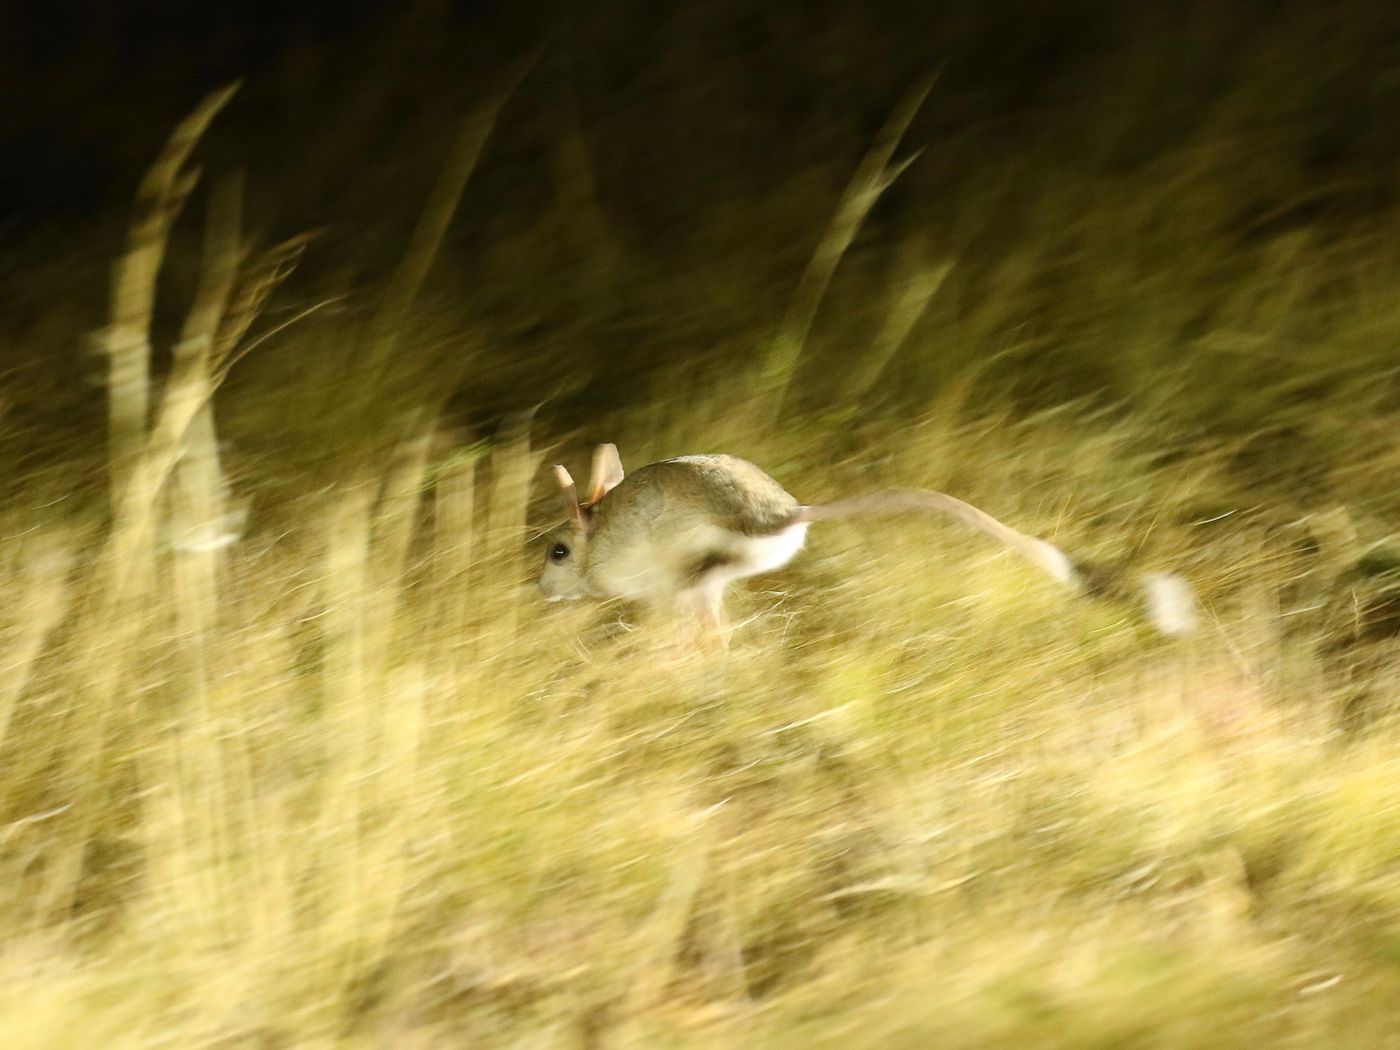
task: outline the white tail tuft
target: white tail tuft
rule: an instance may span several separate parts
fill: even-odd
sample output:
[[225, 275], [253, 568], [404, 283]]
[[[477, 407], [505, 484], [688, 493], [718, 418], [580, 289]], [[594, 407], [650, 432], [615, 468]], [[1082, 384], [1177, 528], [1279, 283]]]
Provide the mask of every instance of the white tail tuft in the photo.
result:
[[1050, 575], [1067, 586], [1077, 586], [1080, 582], [1078, 574], [1071, 559], [1059, 548], [1045, 541], [1030, 537], [1032, 548], [1038, 553], [1036, 560]]
[[1155, 627], [1164, 635], [1179, 636], [1194, 633], [1198, 626], [1198, 619], [1193, 589], [1185, 578], [1175, 573], [1152, 573], [1143, 578], [1143, 583], [1148, 615]]

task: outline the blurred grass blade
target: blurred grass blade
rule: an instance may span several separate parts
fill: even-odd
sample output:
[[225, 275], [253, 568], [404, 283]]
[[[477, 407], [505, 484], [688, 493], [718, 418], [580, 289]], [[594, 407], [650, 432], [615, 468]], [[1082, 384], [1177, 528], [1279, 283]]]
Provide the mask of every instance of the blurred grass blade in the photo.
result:
[[73, 552], [45, 537], [39, 541], [39, 549], [24, 552], [24, 576], [20, 593], [11, 599], [24, 611], [17, 636], [0, 657], [5, 673], [0, 678], [0, 747], [4, 744], [16, 707], [30, 682], [36, 665], [51, 635], [68, 609], [72, 592], [71, 569]]
[[156, 284], [172, 226], [198, 178], [198, 173], [181, 170], [210, 123], [238, 89], [237, 82], [210, 94], [178, 125], [138, 188], [134, 215], [128, 231], [126, 249], [114, 267], [110, 326], [106, 334], [105, 349], [108, 356], [109, 436], [109, 471], [113, 502], [120, 500], [146, 434], [150, 399], [151, 322], [155, 306]]
[[177, 488], [171, 504], [171, 531], [175, 541], [177, 586], [182, 593], [181, 609], [191, 618], [184, 636], [201, 640], [217, 601], [216, 588], [221, 546], [213, 540], [225, 526], [225, 485], [220, 464], [212, 401], [212, 353], [235, 280], [239, 257], [242, 189], [242, 177], [232, 176], [218, 181], [210, 198], [201, 280], [174, 355], [174, 365], [167, 387], [188, 387], [188, 395], [199, 402], [184, 438], [184, 452], [177, 467]]
[[371, 599], [368, 562], [371, 498], [372, 487], [365, 479], [354, 479], [345, 486], [325, 525], [325, 561], [322, 581], [325, 606], [325, 669], [324, 686], [328, 705], [347, 716], [350, 711], [362, 711], [368, 688], [366, 616]]
[[368, 608], [367, 631], [370, 652], [382, 662], [386, 659], [393, 624], [407, 585], [408, 556], [415, 536], [428, 480], [429, 455], [434, 439], [434, 429], [426, 428], [422, 432], [401, 441], [392, 453], [379, 498], [373, 509], [370, 526], [369, 572], [376, 599]]
[[[227, 374], [233, 356], [218, 362], [223, 347], [233, 345], [222, 326], [210, 341], [208, 354], [199, 359], [216, 369], [201, 383], [193, 370], [195, 358], [179, 362], [164, 390], [151, 432], [134, 465], [132, 475], [118, 501], [106, 559], [107, 601], [118, 604], [143, 590], [152, 556], [151, 544], [162, 513], [162, 496], [166, 483], [185, 455], [191, 429], [202, 412], [211, 411], [209, 401]], [[238, 334], [245, 332], [273, 289], [292, 272], [307, 238], [305, 234], [286, 241], [265, 253], [225, 315], [222, 325], [231, 326]], [[227, 513], [208, 523], [215, 535], [197, 538], [192, 547], [217, 547], [220, 533], [227, 525]]]
[[484, 566], [489, 568], [496, 585], [489, 590], [502, 596], [502, 607], [493, 614], [492, 620], [500, 626], [502, 641], [515, 638], [519, 619], [519, 588], [523, 580], [524, 539], [528, 534], [528, 515], [530, 485], [539, 461], [531, 446], [531, 426], [534, 414], [532, 410], [512, 416], [502, 426], [492, 457], [492, 481], [489, 496]]
[[449, 447], [444, 450], [445, 460], [435, 471], [433, 519], [434, 525], [433, 559], [436, 566], [437, 617], [452, 642], [446, 655], [448, 664], [465, 680], [469, 677], [469, 666], [475, 662], [473, 630], [476, 618], [471, 614], [475, 606], [473, 593], [475, 568], [481, 556], [476, 521], [477, 466], [484, 456], [484, 443], [474, 443], [463, 449]]
[[375, 569], [387, 579], [398, 579], [404, 572], [428, 478], [429, 456], [436, 432], [430, 427], [400, 443], [391, 457], [379, 500], [375, 508], [373, 523], [372, 558]]
[[775, 338], [766, 365], [767, 392], [774, 418], [781, 414], [814, 321], [832, 277], [868, 213], [883, 192], [914, 158], [892, 165], [893, 157], [909, 126], [932, 89], [937, 73], [920, 80], [896, 105], [839, 200], [832, 218], [803, 274]]
[[[272, 294], [295, 270], [314, 233], [302, 233], [287, 239], [264, 251], [243, 269], [216, 336], [211, 354], [211, 362], [218, 382], [225, 376], [228, 370], [250, 347], [241, 345], [244, 337]], [[252, 344], [260, 343], [265, 336], [259, 336]]]
[[852, 365], [845, 392], [853, 402], [859, 402], [876, 386], [953, 269], [951, 261], [929, 265], [917, 243], [911, 241], [895, 269], [890, 307], [885, 314], [884, 324], [866, 351], [856, 357]]

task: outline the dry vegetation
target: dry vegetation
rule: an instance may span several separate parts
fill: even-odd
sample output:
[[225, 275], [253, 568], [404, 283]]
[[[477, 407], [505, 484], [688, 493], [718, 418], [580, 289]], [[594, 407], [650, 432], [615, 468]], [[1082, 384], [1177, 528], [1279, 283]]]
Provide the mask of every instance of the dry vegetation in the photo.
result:
[[[283, 319], [261, 316], [267, 298], [294, 281], [302, 239], [254, 252], [244, 236], [236, 181], [197, 191], [189, 152], [227, 97], [216, 94], [180, 128], [142, 185], [103, 340], [109, 408], [105, 483], [76, 471], [15, 471], [8, 481], [0, 571], [0, 1042], [6, 1047], [1079, 1047], [1400, 1046], [1400, 566], [1397, 555], [1400, 393], [1394, 214], [1341, 234], [1298, 222], [1173, 254], [1160, 209], [1197, 207], [1200, 229], [1234, 211], [1207, 190], [1244, 163], [1219, 125], [1132, 178], [1043, 188], [1020, 225], [1019, 247], [979, 271], [914, 242], [888, 271], [855, 265], [844, 293], [832, 274], [890, 180], [921, 86], [899, 103], [851, 182], [788, 310], [752, 339], [749, 371], [664, 363], [652, 397], [574, 431], [546, 406], [468, 444], [392, 365], [412, 337], [426, 274], [507, 93], [495, 94], [468, 118], [374, 316], [323, 317], [312, 299]], [[1133, 573], [1177, 569], [1199, 588], [1205, 623], [1192, 638], [1160, 640], [1121, 597], [1075, 600], [978, 538], [926, 521], [818, 527], [802, 560], [738, 596], [745, 622], [724, 659], [680, 652], [664, 629], [623, 627], [626, 610], [543, 607], [530, 589], [534, 534], [552, 515], [545, 467], [610, 437], [627, 462], [700, 449], [748, 454], [812, 501], [887, 483], [942, 487], [1090, 559]], [[158, 267], [186, 197], [204, 212], [202, 264], [167, 365], [151, 348]], [[287, 425], [319, 453], [229, 462], [216, 437], [224, 427], [245, 435], [301, 411], [319, 418]], [[811, 336], [821, 303], [866, 333], [840, 398], [820, 379], [840, 347]], [[278, 356], [265, 389], [224, 379], [249, 349]], [[1087, 373], [1108, 395], [1067, 399], [1031, 379]], [[913, 390], [928, 359], [934, 395], [870, 401], [880, 389]], [[377, 425], [322, 455], [355, 413]]]

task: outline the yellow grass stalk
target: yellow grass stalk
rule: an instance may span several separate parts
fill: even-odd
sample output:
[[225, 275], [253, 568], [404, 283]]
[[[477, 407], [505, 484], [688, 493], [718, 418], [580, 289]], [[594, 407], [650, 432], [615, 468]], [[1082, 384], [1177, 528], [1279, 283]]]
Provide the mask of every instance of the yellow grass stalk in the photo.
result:
[[[107, 583], [105, 593], [108, 603], [119, 603], [141, 593], [143, 574], [137, 570], [150, 562], [150, 546], [159, 520], [163, 487], [185, 455], [191, 428], [198, 416], [207, 409], [210, 396], [226, 376], [232, 356], [224, 360], [211, 354], [208, 360], [213, 371], [206, 382], [195, 381], [179, 370], [180, 362], [164, 390], [148, 440], [137, 459], [131, 477], [119, 501], [106, 556]], [[264, 258], [277, 260], [272, 269], [254, 266], [259, 292], [251, 301], [243, 296], [236, 307], [239, 312], [259, 308], [276, 284], [291, 273], [306, 238], [300, 236], [271, 249]], [[235, 312], [233, 324], [245, 331], [253, 317]], [[222, 332], [216, 333], [210, 343], [215, 349], [228, 344]]]
[[433, 556], [435, 568], [436, 618], [443, 628], [443, 637], [449, 640], [448, 667], [463, 681], [471, 681], [470, 669], [476, 658], [473, 643], [476, 619], [473, 615], [473, 572], [479, 553], [476, 548], [479, 539], [475, 528], [477, 467], [482, 451], [481, 446], [475, 445], [465, 449], [446, 448], [443, 460], [435, 471]]
[[407, 559], [416, 528], [419, 513], [427, 487], [430, 456], [435, 437], [434, 429], [427, 429], [401, 441], [393, 452], [374, 513], [372, 547], [372, 563], [380, 581], [387, 584], [399, 582], [407, 567]]
[[[392, 630], [393, 602], [402, 578], [372, 564], [373, 486], [362, 480], [348, 485], [328, 521], [324, 580], [326, 651], [323, 680], [328, 732], [327, 775], [319, 800], [319, 840], [327, 849], [324, 935], [329, 939], [337, 981], [348, 986], [362, 975], [365, 964], [381, 952], [403, 886], [405, 829], [399, 822], [377, 820], [393, 802], [406, 807], [410, 801], [404, 779], [412, 784], [425, 704], [424, 674], [411, 667], [397, 672], [386, 642]], [[376, 775], [392, 762], [399, 787], [379, 783]], [[415, 453], [398, 473], [413, 476], [412, 463], [424, 457]]]
[[366, 611], [370, 601], [368, 560], [371, 498], [372, 488], [362, 478], [347, 484], [328, 520], [323, 585], [326, 607], [324, 622], [326, 626], [325, 677], [328, 704], [334, 701], [339, 711], [362, 709], [368, 693], [366, 630]]
[[368, 649], [378, 666], [388, 661], [394, 619], [402, 602], [408, 557], [427, 485], [430, 450], [435, 436], [430, 429], [400, 442], [392, 455], [379, 498], [373, 509], [370, 534], [369, 571], [375, 599], [367, 608]]
[[167, 386], [167, 396], [187, 397], [198, 404], [185, 434], [183, 454], [177, 465], [177, 485], [171, 501], [171, 534], [175, 542], [173, 554], [177, 614], [181, 645], [189, 660], [190, 685], [200, 696], [200, 709], [206, 711], [204, 644], [217, 607], [217, 581], [224, 516], [224, 484], [220, 468], [212, 404], [212, 351], [236, 276], [238, 262], [241, 188], [239, 179], [222, 180], [210, 200], [201, 281], [175, 351], [173, 367]]
[[198, 171], [183, 171], [184, 165], [209, 124], [237, 90], [236, 83], [209, 94], [175, 130], [139, 186], [124, 253], [114, 266], [110, 325], [105, 334], [104, 345], [108, 360], [110, 487], [115, 501], [121, 498], [145, 438], [149, 412], [150, 330], [156, 292], [156, 280], [167, 246], [170, 229], [198, 179]]
[[485, 563], [495, 579], [486, 582], [485, 593], [500, 596], [501, 607], [493, 612], [491, 628], [486, 634], [503, 642], [516, 637], [519, 620], [519, 587], [524, 577], [523, 542], [528, 533], [527, 516], [530, 486], [538, 464], [538, 454], [532, 449], [530, 433], [533, 411], [515, 417], [504, 424], [492, 457], [492, 482], [488, 499], [487, 544]]
[[449, 448], [443, 461], [437, 469], [434, 490], [434, 550], [443, 572], [448, 577], [465, 582], [477, 558], [474, 550], [475, 530], [477, 465], [482, 457], [482, 446], [475, 445], [465, 449]]
[[70, 550], [41, 539], [35, 548], [23, 552], [23, 577], [19, 594], [11, 597], [15, 607], [20, 610], [17, 635], [0, 656], [3, 674], [0, 678], [0, 746], [4, 743], [16, 707], [30, 682], [36, 664], [52, 632], [68, 609], [72, 591], [70, 574], [72, 557]]
[[148, 771], [146, 782], [155, 793], [154, 806], [163, 794], [170, 809], [171, 843], [154, 846], [152, 851], [169, 853], [171, 906], [194, 910], [195, 924], [215, 937], [227, 936], [225, 896], [231, 891], [227, 865], [231, 853], [225, 744], [209, 678], [208, 648], [218, 611], [218, 578], [224, 518], [224, 483], [219, 464], [213, 413], [213, 353], [238, 271], [242, 179], [221, 179], [210, 198], [200, 282], [180, 336], [161, 406], [190, 404], [192, 412], [176, 463], [176, 482], [167, 499], [170, 516], [175, 622], [186, 703], [193, 714], [162, 742], [164, 766]]

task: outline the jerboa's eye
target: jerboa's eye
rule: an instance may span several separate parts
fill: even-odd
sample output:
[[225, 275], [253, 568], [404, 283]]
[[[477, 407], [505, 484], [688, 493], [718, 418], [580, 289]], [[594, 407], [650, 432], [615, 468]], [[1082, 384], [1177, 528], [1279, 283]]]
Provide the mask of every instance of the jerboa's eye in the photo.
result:
[[551, 561], [560, 562], [568, 558], [570, 554], [570, 549], [565, 543], [555, 543], [549, 551], [549, 557]]

